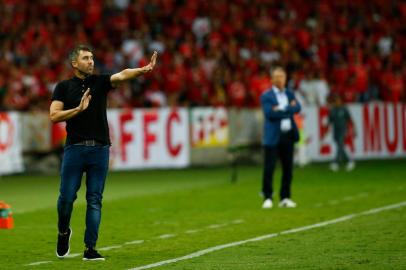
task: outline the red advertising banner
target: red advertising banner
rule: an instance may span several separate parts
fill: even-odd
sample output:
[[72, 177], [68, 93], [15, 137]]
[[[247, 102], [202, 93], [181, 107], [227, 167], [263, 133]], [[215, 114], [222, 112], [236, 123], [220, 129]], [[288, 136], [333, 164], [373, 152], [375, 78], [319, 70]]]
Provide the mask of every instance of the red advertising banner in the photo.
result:
[[110, 135], [112, 144], [110, 160], [112, 169], [158, 168], [183, 167], [188, 166], [190, 162], [189, 155], [190, 150], [189, 143], [189, 132], [188, 115], [186, 109], [172, 109], [167, 108], [156, 110], [108, 110], [108, 118], [110, 129]]
[[[379, 158], [406, 157], [406, 104], [377, 103], [370, 103], [368, 104], [354, 104], [348, 106], [354, 125], [350, 128], [345, 140], [347, 150], [357, 159]], [[327, 107], [307, 107], [303, 109], [305, 120], [304, 126], [307, 145], [307, 154], [311, 160], [331, 160], [334, 156], [335, 150], [335, 146], [332, 139], [332, 130], [329, 126], [328, 120], [329, 110]]]

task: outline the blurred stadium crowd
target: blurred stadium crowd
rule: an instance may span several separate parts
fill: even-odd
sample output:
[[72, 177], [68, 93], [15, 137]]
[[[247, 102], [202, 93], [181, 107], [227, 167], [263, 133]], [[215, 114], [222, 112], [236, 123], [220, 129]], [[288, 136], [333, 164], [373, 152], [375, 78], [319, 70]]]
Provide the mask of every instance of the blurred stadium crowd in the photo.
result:
[[67, 58], [70, 48], [79, 43], [90, 44], [95, 48], [95, 66], [99, 73], [112, 73], [127, 67], [138, 67], [148, 63], [152, 50], [160, 52], [158, 67], [153, 73], [111, 92], [110, 107], [149, 107], [178, 105], [191, 106], [221, 105], [239, 107], [258, 107], [260, 94], [271, 85], [269, 71], [272, 66], [281, 65], [287, 68], [289, 76], [289, 86], [296, 90], [307, 104], [325, 104], [332, 93], [341, 94], [346, 102], [367, 102], [372, 100], [405, 101], [406, 65], [403, 58], [406, 47], [406, 2], [390, 0], [305, 1], [297, 0], [276, 1], [268, 0], [137, 0], [44, 0], [40, 1], [2, 0], [0, 6], [0, 110], [47, 110], [52, 92], [57, 82], [72, 76], [72, 71]]

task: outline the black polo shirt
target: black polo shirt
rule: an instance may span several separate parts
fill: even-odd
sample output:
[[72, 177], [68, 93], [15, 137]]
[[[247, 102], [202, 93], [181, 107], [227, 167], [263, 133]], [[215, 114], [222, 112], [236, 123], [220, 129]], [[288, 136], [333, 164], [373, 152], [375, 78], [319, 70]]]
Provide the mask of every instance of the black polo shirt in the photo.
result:
[[68, 80], [65, 80], [57, 84], [53, 93], [52, 100], [57, 100], [64, 103], [64, 110], [72, 109], [79, 105], [82, 97], [87, 88], [90, 88], [91, 99], [88, 108], [72, 118], [66, 121], [67, 139], [66, 144], [74, 144], [86, 140], [94, 140], [105, 145], [110, 145], [109, 131], [106, 111], [107, 103], [107, 94], [109, 90], [113, 88], [110, 81], [111, 75], [91, 75], [82, 80], [76, 76]]

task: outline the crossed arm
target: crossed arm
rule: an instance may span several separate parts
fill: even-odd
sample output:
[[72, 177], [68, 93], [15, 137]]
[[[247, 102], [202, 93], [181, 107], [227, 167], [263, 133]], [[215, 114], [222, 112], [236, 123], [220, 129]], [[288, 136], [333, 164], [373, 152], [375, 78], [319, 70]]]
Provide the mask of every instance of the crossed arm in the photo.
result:
[[[50, 108], [50, 118], [53, 123], [69, 120], [88, 108], [91, 98], [90, 91], [89, 87], [82, 97], [80, 103], [77, 107], [72, 109], [64, 110], [64, 102], [57, 100], [52, 101]], [[121, 83], [135, 78], [144, 74], [152, 71], [155, 66], [157, 57], [157, 52], [155, 51], [152, 56], [149, 64], [143, 67], [139, 68], [129, 69], [125, 69], [120, 72], [114, 74], [110, 77], [110, 81], [113, 87], [117, 87]]]
[[266, 118], [271, 119], [277, 119], [288, 118], [292, 116], [293, 114], [298, 113], [301, 109], [301, 107], [299, 103], [296, 99], [291, 100], [289, 104], [285, 109], [281, 109], [278, 105], [273, 105], [271, 101], [265, 97], [261, 97], [261, 102], [265, 116]]

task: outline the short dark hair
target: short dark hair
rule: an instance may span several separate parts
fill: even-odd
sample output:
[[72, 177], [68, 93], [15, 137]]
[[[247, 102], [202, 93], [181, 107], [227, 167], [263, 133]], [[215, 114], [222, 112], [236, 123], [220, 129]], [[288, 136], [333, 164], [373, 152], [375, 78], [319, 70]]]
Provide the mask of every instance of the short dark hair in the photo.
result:
[[92, 47], [88, 45], [81, 44], [79, 45], [78, 45], [70, 52], [69, 57], [70, 62], [76, 60], [79, 55], [80, 51], [87, 51], [93, 53], [93, 51]]

